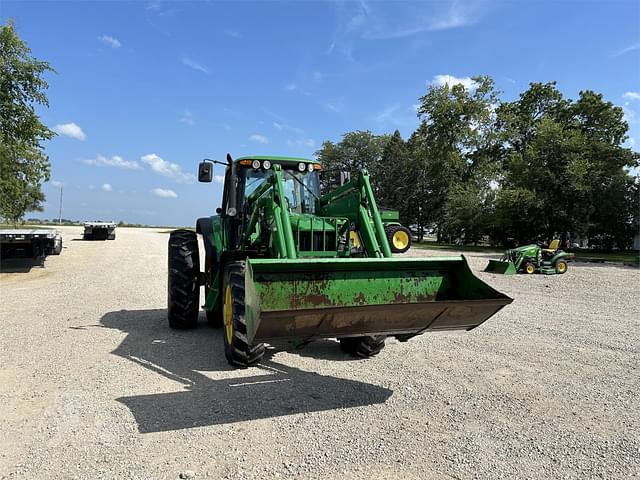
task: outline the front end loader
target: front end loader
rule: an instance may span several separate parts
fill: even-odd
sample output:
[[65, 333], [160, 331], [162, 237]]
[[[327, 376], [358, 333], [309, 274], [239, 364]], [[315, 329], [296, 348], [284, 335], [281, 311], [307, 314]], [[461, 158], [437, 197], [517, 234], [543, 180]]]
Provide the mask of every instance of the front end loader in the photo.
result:
[[[199, 181], [212, 181], [214, 163], [223, 164], [225, 171], [222, 205], [216, 215], [197, 220], [196, 231], [178, 230], [171, 233], [169, 241], [168, 316], [172, 328], [194, 328], [197, 323], [200, 304], [200, 286], [205, 286], [204, 308], [209, 323], [223, 328], [225, 355], [230, 364], [245, 367], [258, 363], [265, 352], [265, 343], [286, 339], [300, 345], [320, 338], [338, 338], [342, 349], [356, 357], [370, 357], [380, 352], [388, 336], [404, 341], [428, 331], [472, 330], [512, 301], [474, 276], [463, 257], [394, 258], [366, 171], [361, 172], [343, 185], [325, 194], [320, 194], [318, 175], [321, 165], [313, 160], [287, 157], [247, 157], [233, 160], [228, 155], [226, 162], [206, 160], [199, 166]], [[205, 257], [201, 263], [197, 234], [203, 237]], [[353, 232], [362, 243], [358, 249], [352, 244]]]

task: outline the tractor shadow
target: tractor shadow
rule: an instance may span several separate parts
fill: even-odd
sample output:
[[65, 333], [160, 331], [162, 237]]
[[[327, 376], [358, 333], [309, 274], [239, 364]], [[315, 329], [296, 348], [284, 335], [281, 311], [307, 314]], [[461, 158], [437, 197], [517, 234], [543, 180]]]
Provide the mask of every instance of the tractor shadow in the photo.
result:
[[[305, 371], [273, 361], [274, 348], [269, 348], [260, 366], [247, 369], [235, 369], [229, 366], [222, 351], [222, 330], [201, 326], [194, 330], [177, 331], [169, 329], [166, 323], [166, 309], [132, 311], [122, 310], [108, 313], [101, 318], [101, 325], [128, 333], [123, 341], [112, 353], [183, 385], [182, 391], [121, 397], [116, 400], [128, 407], [134, 416], [141, 434], [270, 418], [295, 414], [340, 409], [384, 403], [392, 394], [392, 390], [367, 383], [333, 377]], [[321, 344], [314, 355], [328, 350], [328, 344]]]

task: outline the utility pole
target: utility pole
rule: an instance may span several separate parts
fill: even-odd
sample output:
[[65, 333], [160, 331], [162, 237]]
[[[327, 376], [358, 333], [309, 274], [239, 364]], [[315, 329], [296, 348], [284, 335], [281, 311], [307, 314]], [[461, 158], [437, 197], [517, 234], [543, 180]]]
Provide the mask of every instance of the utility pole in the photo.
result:
[[60, 187], [59, 209], [59, 225], [61, 225], [62, 204], [63, 194], [63, 184], [61, 184]]

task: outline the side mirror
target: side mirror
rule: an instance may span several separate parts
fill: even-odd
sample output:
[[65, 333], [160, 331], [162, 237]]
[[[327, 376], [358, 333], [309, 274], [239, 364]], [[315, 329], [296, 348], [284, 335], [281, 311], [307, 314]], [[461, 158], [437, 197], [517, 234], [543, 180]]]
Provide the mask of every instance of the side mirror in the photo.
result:
[[198, 181], [208, 183], [212, 182], [213, 178], [213, 163], [206, 161], [202, 161], [204, 162], [200, 162], [198, 172]]

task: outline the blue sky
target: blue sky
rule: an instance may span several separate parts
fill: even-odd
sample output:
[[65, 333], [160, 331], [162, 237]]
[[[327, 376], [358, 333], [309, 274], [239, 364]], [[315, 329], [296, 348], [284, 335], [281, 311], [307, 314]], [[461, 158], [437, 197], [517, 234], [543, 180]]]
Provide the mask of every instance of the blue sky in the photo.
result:
[[640, 1], [467, 2], [459, 1], [300, 1], [296, 2], [152, 1], [0, 1], [0, 22], [11, 18], [37, 58], [49, 61], [58, 73], [48, 76], [50, 108], [39, 110], [43, 121], [61, 134], [45, 146], [52, 162], [52, 181], [45, 185], [46, 211], [27, 217], [57, 218], [59, 182], [64, 184], [64, 218], [98, 219], [170, 225], [192, 225], [196, 217], [210, 215], [219, 204], [222, 184], [194, 184], [197, 162], [204, 157], [223, 159], [225, 155], [271, 154], [312, 156], [324, 140], [338, 140], [343, 132], [368, 129], [380, 134], [399, 128], [405, 139], [418, 124], [412, 107], [431, 83], [463, 81], [473, 75], [488, 74], [494, 78], [504, 100], [514, 99], [530, 82], [555, 80], [565, 95], [574, 99], [581, 89], [594, 89], [625, 108], [636, 150], [640, 141]]

